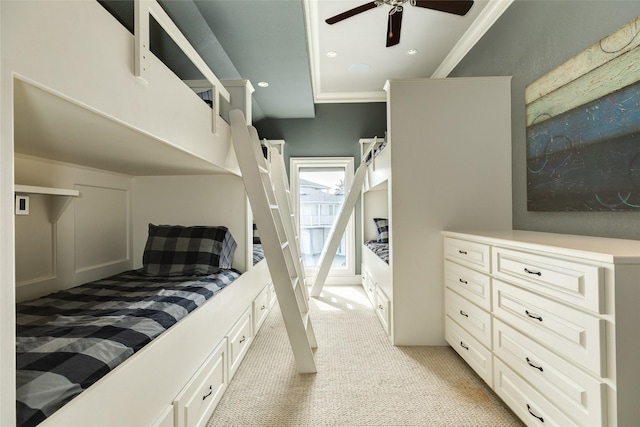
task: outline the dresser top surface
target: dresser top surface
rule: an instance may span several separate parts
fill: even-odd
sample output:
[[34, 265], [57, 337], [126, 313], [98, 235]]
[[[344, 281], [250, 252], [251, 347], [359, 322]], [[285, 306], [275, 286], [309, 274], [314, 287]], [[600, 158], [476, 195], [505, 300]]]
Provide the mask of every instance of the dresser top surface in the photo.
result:
[[474, 240], [480, 238], [487, 243], [504, 246], [512, 246], [516, 243], [518, 247], [535, 250], [544, 247], [548, 251], [551, 246], [557, 251], [570, 255], [606, 262], [613, 262], [623, 264], [640, 264], [640, 240], [633, 240], [551, 233], [516, 230], [503, 230], [501, 231], [443, 231], [445, 236]]

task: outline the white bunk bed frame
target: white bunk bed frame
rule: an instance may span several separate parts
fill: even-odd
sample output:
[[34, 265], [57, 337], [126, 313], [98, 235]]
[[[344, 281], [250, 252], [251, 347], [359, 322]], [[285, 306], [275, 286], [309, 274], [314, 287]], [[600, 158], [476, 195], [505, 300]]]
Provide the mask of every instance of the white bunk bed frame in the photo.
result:
[[[362, 240], [376, 240], [376, 228], [372, 218], [377, 217], [384, 217], [389, 218], [388, 191], [391, 172], [390, 151], [386, 146], [371, 161], [367, 166], [367, 174], [362, 189]], [[387, 334], [390, 335], [391, 329], [391, 317], [390, 312], [391, 308], [385, 296], [392, 295], [391, 278], [391, 265], [384, 261], [363, 244], [362, 249], [362, 263], [361, 267], [362, 285], [374, 308]], [[370, 147], [376, 144], [377, 139], [360, 139], [362, 156], [366, 155]], [[392, 262], [392, 256], [388, 261]]]
[[[229, 94], [154, 0], [136, 0], [136, 37], [123, 28], [97, 1], [50, 1], [1, 1], [0, 6], [0, 165], [0, 190], [2, 197], [0, 213], [0, 320], [0, 426], [15, 426], [15, 244], [13, 206], [14, 184], [14, 161], [16, 153], [135, 176], [240, 174], [230, 138], [230, 126], [219, 116], [221, 99], [233, 102]], [[41, 426], [81, 426], [204, 425], [265, 316], [258, 312], [270, 301], [269, 272], [264, 260], [251, 268], [249, 255], [246, 261], [248, 271], [227, 288], [145, 347], [44, 421]], [[148, 50], [148, 15], [153, 16], [184, 50], [212, 86], [215, 102], [212, 110]], [[129, 236], [130, 248], [143, 247], [141, 221], [134, 221]], [[176, 117], [174, 108], [164, 108], [168, 99], [185, 114]], [[78, 134], [92, 137], [79, 138], [65, 131], [71, 123]], [[234, 345], [235, 334], [242, 335], [243, 346]], [[204, 393], [215, 392], [207, 399], [207, 407], [203, 409]], [[129, 259], [128, 268], [134, 268], [139, 260]], [[239, 103], [246, 108], [247, 97], [239, 97]], [[249, 240], [244, 235], [238, 237], [238, 243]], [[246, 232], [251, 234], [251, 224], [247, 222]]]

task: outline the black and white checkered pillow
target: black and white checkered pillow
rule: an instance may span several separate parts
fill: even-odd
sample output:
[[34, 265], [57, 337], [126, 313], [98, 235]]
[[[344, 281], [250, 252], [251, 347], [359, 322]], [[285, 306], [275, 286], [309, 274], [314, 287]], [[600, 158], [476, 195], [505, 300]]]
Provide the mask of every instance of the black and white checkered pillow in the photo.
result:
[[149, 224], [149, 233], [143, 256], [143, 270], [145, 274], [155, 276], [181, 276], [204, 275], [215, 273], [220, 268], [231, 268], [233, 257], [237, 244], [226, 227], [222, 226], [190, 226], [192, 227]]
[[376, 226], [377, 234], [377, 243], [389, 243], [389, 224], [388, 219], [384, 218], [372, 218]]
[[261, 244], [261, 242], [258, 230], [257, 229], [256, 223], [254, 221], [253, 226], [253, 244]]

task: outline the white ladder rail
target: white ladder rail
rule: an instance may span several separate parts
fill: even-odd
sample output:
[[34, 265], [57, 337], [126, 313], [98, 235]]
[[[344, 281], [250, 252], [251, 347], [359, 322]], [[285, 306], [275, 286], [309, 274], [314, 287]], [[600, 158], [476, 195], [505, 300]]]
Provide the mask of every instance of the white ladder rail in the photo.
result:
[[268, 166], [263, 156], [256, 130], [252, 126], [247, 126], [243, 113], [239, 110], [231, 110], [230, 116], [232, 140], [256, 224], [259, 231], [265, 255], [289, 340], [299, 373], [313, 373], [317, 372], [313, 351], [317, 344], [309, 315], [307, 302], [300, 279], [297, 274], [291, 249], [296, 243], [287, 240], [282, 216], [274, 193]]
[[378, 148], [382, 141], [378, 142], [376, 138], [362, 156], [360, 165], [356, 171], [353, 181], [338, 215], [338, 218], [331, 230], [320, 257], [318, 272], [310, 293], [314, 297], [319, 297], [327, 278], [341, 239], [345, 231], [357, 200], [362, 190], [367, 171], [367, 167], [369, 163], [373, 158], [367, 161], [367, 157], [372, 153], [374, 149]]
[[290, 190], [287, 177], [284, 159], [278, 149], [273, 147], [265, 139], [264, 144], [269, 151], [271, 162], [271, 176], [273, 183], [274, 192], [283, 218], [290, 218], [290, 221], [283, 221], [285, 231], [288, 241], [294, 241], [298, 244], [291, 246], [292, 254], [297, 274], [301, 282], [304, 286], [302, 288], [307, 300], [309, 296], [306, 284], [304, 268], [299, 247], [299, 230], [295, 214], [293, 210]]

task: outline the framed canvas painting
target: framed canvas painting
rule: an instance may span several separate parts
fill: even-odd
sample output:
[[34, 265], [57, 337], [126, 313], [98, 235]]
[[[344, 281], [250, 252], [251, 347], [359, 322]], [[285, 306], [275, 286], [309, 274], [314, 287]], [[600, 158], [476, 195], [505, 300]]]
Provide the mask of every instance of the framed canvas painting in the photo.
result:
[[525, 90], [527, 122], [527, 195], [528, 211], [640, 211], [640, 16], [634, 20], [531, 84]]

